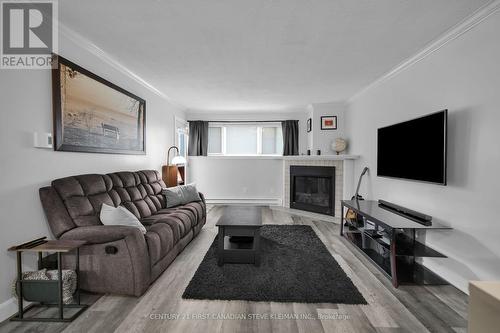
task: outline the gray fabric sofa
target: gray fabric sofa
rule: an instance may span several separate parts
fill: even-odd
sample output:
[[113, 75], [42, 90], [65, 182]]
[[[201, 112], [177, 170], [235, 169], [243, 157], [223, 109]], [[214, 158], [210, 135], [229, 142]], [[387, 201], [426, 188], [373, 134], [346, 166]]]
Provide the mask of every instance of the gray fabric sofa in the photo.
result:
[[[87, 244], [80, 249], [80, 278], [81, 288], [92, 292], [122, 294], [139, 296], [143, 294], [151, 283], [159, 277], [175, 258], [200, 231], [206, 221], [206, 208], [204, 196], [200, 193], [201, 201], [166, 209], [165, 197], [161, 194], [162, 188], [166, 187], [158, 172], [151, 170], [134, 172], [120, 172], [103, 175], [99, 174], [90, 174], [63, 178], [52, 181], [51, 186], [41, 188], [39, 192], [41, 201], [53, 235], [59, 239], [73, 239], [86, 240]], [[135, 215], [148, 230], [144, 235], [138, 228], [123, 226], [106, 226], [101, 223], [99, 217], [102, 203], [115, 206], [122, 205]], [[65, 266], [73, 265], [74, 256], [66, 256], [63, 261]]]

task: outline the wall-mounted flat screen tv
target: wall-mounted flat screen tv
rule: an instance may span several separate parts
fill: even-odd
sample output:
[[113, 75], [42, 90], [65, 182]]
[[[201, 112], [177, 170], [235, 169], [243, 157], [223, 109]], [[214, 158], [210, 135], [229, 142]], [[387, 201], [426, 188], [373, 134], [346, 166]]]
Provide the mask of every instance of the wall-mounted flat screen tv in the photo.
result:
[[378, 129], [377, 172], [378, 176], [395, 178], [399, 178], [446, 185], [446, 162], [447, 140], [447, 110], [441, 111], [418, 118]]

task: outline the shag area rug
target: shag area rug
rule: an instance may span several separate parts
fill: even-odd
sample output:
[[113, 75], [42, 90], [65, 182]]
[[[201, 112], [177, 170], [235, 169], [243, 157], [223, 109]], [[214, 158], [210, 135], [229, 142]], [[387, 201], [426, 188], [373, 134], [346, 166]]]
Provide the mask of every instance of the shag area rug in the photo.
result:
[[235, 300], [278, 302], [325, 303], [360, 304], [367, 304], [364, 298], [318, 237], [310, 226], [300, 225], [264, 225], [261, 229], [261, 263], [258, 268], [252, 264], [226, 264], [221, 267], [217, 265], [217, 236], [213, 242], [185, 291], [182, 297], [186, 299]]

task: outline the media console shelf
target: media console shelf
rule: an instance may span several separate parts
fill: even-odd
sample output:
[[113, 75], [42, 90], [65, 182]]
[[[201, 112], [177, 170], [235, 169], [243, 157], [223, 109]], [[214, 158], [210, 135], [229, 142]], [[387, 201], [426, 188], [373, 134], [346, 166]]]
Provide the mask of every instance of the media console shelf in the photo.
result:
[[[393, 286], [397, 288], [401, 284], [448, 284], [447, 282], [421, 264], [418, 258], [429, 257], [435, 257], [446, 258], [446, 256], [425, 245], [426, 231], [452, 229], [433, 221], [431, 225], [427, 226], [411, 220], [381, 207], [377, 201], [361, 200], [342, 200], [341, 205], [341, 213], [342, 219], [340, 234], [356, 247], [386, 275], [392, 282]], [[345, 208], [352, 210], [357, 214], [357, 218], [353, 219], [346, 218]]]

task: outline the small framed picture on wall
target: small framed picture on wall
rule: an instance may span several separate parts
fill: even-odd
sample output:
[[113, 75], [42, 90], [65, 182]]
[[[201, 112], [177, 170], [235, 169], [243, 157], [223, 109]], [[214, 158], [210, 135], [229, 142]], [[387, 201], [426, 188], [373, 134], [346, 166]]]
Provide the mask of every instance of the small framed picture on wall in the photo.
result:
[[337, 128], [337, 116], [322, 116], [321, 119], [321, 130], [336, 130]]
[[307, 120], [307, 132], [311, 132], [312, 128], [312, 120], [313, 119], [309, 118]]

